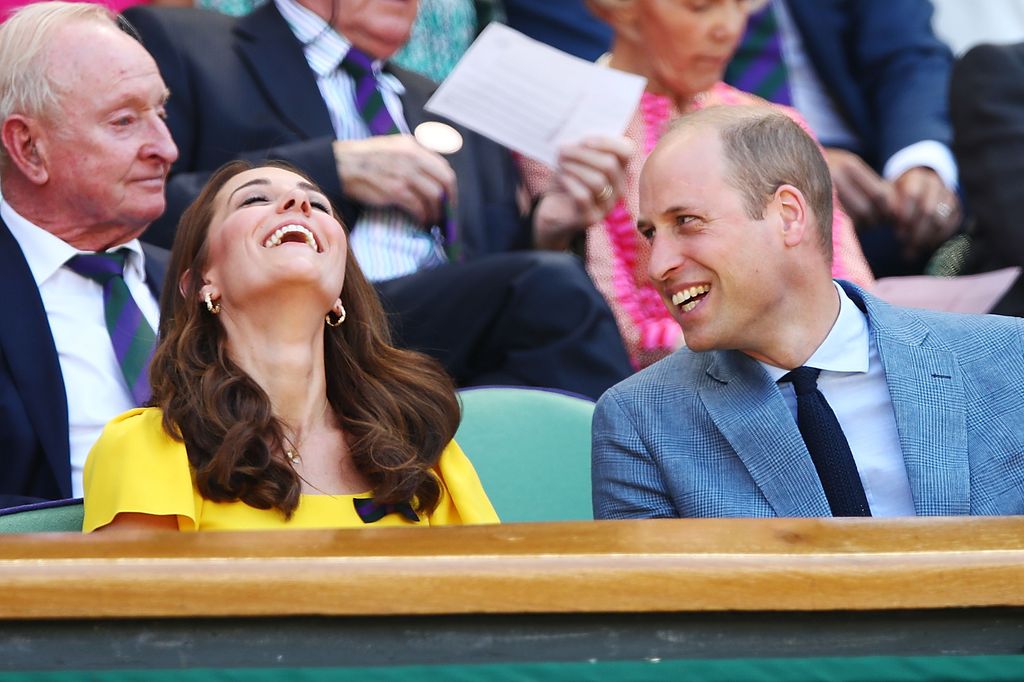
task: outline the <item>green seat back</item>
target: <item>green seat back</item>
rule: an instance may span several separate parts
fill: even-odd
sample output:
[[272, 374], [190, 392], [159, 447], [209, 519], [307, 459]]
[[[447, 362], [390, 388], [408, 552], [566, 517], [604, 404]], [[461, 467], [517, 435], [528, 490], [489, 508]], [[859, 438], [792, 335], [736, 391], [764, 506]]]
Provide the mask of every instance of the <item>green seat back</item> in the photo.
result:
[[33, 508], [22, 511], [0, 515], [0, 533], [70, 532], [81, 532], [84, 513], [82, 501], [79, 499], [47, 508]]
[[472, 462], [497, 513], [503, 522], [518, 522], [592, 519], [590, 471], [590, 431], [594, 404], [587, 399], [539, 389], [495, 387], [467, 389], [460, 392], [464, 416], [455, 438]]

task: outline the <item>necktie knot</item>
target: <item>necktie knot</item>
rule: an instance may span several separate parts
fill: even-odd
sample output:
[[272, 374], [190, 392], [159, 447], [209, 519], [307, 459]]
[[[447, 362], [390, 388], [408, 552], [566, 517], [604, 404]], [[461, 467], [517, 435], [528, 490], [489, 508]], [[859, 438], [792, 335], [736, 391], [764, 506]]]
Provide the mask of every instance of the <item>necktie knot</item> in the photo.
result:
[[67, 263], [68, 267], [78, 274], [104, 285], [114, 277], [123, 277], [123, 273], [128, 250], [122, 249], [115, 252], [109, 253], [81, 254], [72, 257]]
[[67, 266], [73, 271], [100, 284], [103, 288], [104, 318], [116, 358], [126, 381], [127, 387], [137, 405], [145, 404], [149, 397], [148, 365], [155, 345], [155, 334], [134, 299], [124, 278], [124, 268], [128, 252], [126, 248], [110, 253], [79, 254], [68, 260]]
[[817, 380], [820, 373], [820, 369], [806, 366], [801, 366], [791, 371], [782, 377], [781, 381], [786, 382], [791, 382], [797, 395], [801, 396], [813, 393], [817, 390]]
[[340, 67], [356, 79], [360, 79], [368, 76], [375, 77], [372, 66], [373, 60], [369, 55], [355, 47], [351, 47], [340, 63]]
[[796, 393], [797, 413], [797, 425], [816, 470], [833, 516], [870, 516], [870, 510], [851, 449], [836, 415], [817, 387], [817, 380], [821, 370], [803, 365], [786, 374], [780, 381], [792, 382]]

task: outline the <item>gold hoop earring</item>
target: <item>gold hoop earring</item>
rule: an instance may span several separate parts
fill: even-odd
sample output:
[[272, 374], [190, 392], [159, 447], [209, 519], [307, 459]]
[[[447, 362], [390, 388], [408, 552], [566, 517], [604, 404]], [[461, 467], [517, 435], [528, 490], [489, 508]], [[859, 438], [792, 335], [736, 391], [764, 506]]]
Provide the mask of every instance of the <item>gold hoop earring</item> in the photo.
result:
[[205, 303], [208, 310], [211, 314], [216, 315], [220, 313], [221, 309], [221, 304], [218, 302], [215, 303], [212, 299], [211, 292], [207, 291], [204, 297]]
[[333, 311], [329, 311], [325, 316], [325, 321], [328, 326], [333, 327], [338, 327], [346, 320], [347, 313], [342, 303], [340, 313], [335, 313], [336, 316], [336, 320], [332, 322], [331, 315]]

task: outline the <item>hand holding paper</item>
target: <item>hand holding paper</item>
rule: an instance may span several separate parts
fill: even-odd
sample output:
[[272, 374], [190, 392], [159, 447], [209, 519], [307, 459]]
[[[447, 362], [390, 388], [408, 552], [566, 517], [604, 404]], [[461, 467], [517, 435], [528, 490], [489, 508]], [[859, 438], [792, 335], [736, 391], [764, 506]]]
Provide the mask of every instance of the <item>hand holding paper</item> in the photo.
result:
[[428, 111], [447, 117], [520, 153], [556, 167], [561, 147], [596, 136], [617, 137], [622, 135], [635, 110], [646, 83], [642, 77], [595, 65], [533, 40], [501, 24], [491, 24], [480, 35], [425, 107]]

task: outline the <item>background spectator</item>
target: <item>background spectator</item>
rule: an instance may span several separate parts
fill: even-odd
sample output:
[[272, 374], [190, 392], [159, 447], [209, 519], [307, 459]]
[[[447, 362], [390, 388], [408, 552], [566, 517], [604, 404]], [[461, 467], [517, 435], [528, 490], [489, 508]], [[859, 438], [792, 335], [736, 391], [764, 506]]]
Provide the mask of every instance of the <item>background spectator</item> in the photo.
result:
[[[650, 284], [647, 273], [649, 250], [636, 232], [637, 182], [642, 164], [672, 119], [687, 111], [718, 105], [749, 104], [759, 100], [720, 82], [721, 76], [742, 34], [751, 3], [740, 0], [720, 0], [699, 11], [686, 3], [667, 3], [656, 0], [592, 0], [592, 7], [614, 30], [615, 38], [608, 66], [644, 76], [649, 82], [626, 133], [633, 141], [635, 152], [628, 165], [624, 200], [606, 205], [610, 210], [586, 230], [585, 258], [588, 272], [611, 305], [635, 366], [647, 365], [679, 347], [683, 341], [681, 331]], [[873, 282], [850, 222], [837, 206], [835, 218], [833, 274], [864, 284]], [[541, 196], [559, 183], [544, 166], [525, 158], [522, 163], [532, 194]], [[554, 233], [541, 243], [551, 248], [565, 248], [574, 235], [582, 231], [578, 228]]]
[[[444, 157], [421, 146], [409, 133], [428, 117], [422, 109], [435, 84], [386, 62], [406, 41], [416, 12], [416, 2], [279, 0], [236, 20], [196, 9], [131, 8], [124, 13], [136, 26], [176, 96], [168, 103], [168, 125], [183, 152], [169, 179], [167, 214], [145, 237], [159, 243], [169, 243], [182, 207], [193, 198], [212, 170], [231, 159], [282, 158], [305, 170], [339, 207], [352, 232], [350, 245], [366, 275], [375, 283], [396, 326], [398, 343], [437, 356], [460, 384], [505, 384], [555, 387], [595, 397], [631, 371], [611, 313], [574, 258], [560, 253], [506, 253], [532, 246], [534, 222], [575, 224], [587, 218], [597, 199], [592, 195], [570, 198], [563, 192], [551, 192], [529, 213], [516, 195], [519, 175], [508, 151], [463, 129], [461, 149]], [[433, 235], [450, 227], [457, 217], [458, 239], [446, 246], [460, 250], [463, 262], [451, 262]], [[613, 154], [611, 163], [596, 173], [601, 187], [622, 176]], [[350, 56], [370, 66], [353, 76]], [[387, 112], [386, 130], [375, 126], [383, 112]], [[357, 80], [366, 97], [356, 97]]]
[[[932, 252], [955, 232], [961, 221], [960, 205], [956, 194], [957, 170], [950, 148], [952, 136], [948, 115], [947, 91], [952, 59], [950, 51], [931, 31], [932, 6], [928, 0], [861, 0], [853, 4], [842, 0], [772, 0], [770, 6], [754, 17], [725, 81], [800, 110], [823, 144], [840, 200], [860, 230], [862, 244], [876, 276], [919, 273]], [[763, 91], [758, 73], [770, 65], [785, 77], [786, 86]]]

